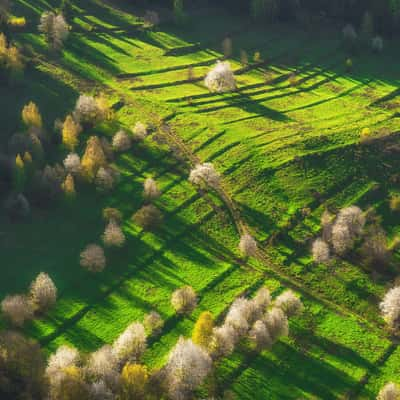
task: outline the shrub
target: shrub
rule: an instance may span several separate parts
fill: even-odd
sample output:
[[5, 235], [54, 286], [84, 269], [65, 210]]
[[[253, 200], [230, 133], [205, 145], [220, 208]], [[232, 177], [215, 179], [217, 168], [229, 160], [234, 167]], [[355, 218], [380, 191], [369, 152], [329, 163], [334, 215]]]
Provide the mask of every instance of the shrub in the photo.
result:
[[195, 344], [190, 339], [186, 340], [181, 337], [170, 353], [168, 359], [165, 369], [166, 373], [166, 381], [168, 385], [168, 392], [171, 399], [178, 400], [189, 397], [191, 392], [199, 386], [204, 380], [211, 370], [212, 362], [207, 352]]
[[39, 311], [44, 312], [51, 308], [55, 304], [57, 297], [57, 289], [53, 281], [48, 274], [41, 272], [32, 283], [30, 289], [30, 294], [32, 302]]
[[185, 286], [175, 290], [171, 297], [171, 303], [176, 312], [180, 314], [189, 314], [196, 308], [198, 299], [196, 294], [193, 288], [189, 286]]
[[313, 242], [312, 248], [312, 252], [313, 258], [315, 263], [320, 264], [325, 264], [329, 262], [330, 260], [330, 252], [329, 245], [323, 240], [319, 238]]
[[114, 342], [113, 345], [113, 351], [120, 363], [124, 363], [128, 361], [133, 362], [139, 361], [147, 347], [145, 330], [142, 324], [138, 322], [134, 322], [128, 326]]
[[90, 244], [81, 252], [80, 259], [80, 265], [88, 270], [92, 272], [101, 272], [105, 268], [106, 264], [106, 260], [103, 249], [99, 246], [95, 244]]
[[108, 247], [122, 247], [125, 243], [126, 238], [120, 226], [113, 220], [114, 221], [110, 221], [105, 229], [104, 233], [102, 237], [103, 243]]
[[204, 164], [199, 164], [194, 167], [191, 171], [189, 177], [190, 182], [196, 185], [200, 185], [205, 184], [212, 188], [218, 188], [220, 184], [220, 176], [214, 168], [214, 166], [210, 163], [202, 163]]
[[147, 178], [144, 182], [144, 188], [143, 195], [146, 200], [150, 201], [158, 198], [161, 194], [161, 193], [159, 189], [155, 180], [151, 178]]
[[141, 399], [145, 397], [147, 390], [147, 386], [149, 375], [146, 367], [142, 365], [137, 364], [133, 364], [127, 363], [124, 367], [121, 374], [122, 382], [122, 400]]
[[20, 327], [27, 321], [33, 318], [33, 309], [32, 304], [26, 296], [22, 295], [9, 295], [2, 301], [1, 306], [2, 312], [7, 319], [15, 326]]
[[79, 155], [75, 153], [69, 153], [66, 158], [65, 158], [63, 163], [65, 168], [68, 173], [71, 173], [77, 175], [80, 173], [81, 167], [81, 163]]
[[148, 204], [150, 205], [145, 205], [134, 214], [132, 218], [134, 222], [143, 228], [144, 230], [153, 229], [160, 225], [162, 223], [163, 217], [159, 209], [152, 204]]
[[221, 93], [232, 91], [236, 89], [236, 81], [229, 62], [222, 62], [218, 61], [215, 67], [206, 75], [204, 83], [207, 88], [212, 92]]
[[243, 234], [240, 239], [239, 245], [239, 249], [243, 256], [246, 257], [255, 256], [257, 251], [257, 244], [254, 238], [249, 234]]
[[400, 387], [396, 384], [392, 382], [387, 382], [384, 386], [379, 392], [377, 398], [377, 400], [398, 400], [400, 397]]
[[120, 129], [113, 137], [112, 145], [115, 150], [121, 152], [129, 150], [131, 146], [131, 138], [125, 131], [121, 130]]
[[387, 292], [379, 306], [383, 317], [390, 328], [394, 329], [398, 329], [400, 320], [400, 287], [394, 287]]
[[202, 313], [201, 313], [193, 329], [192, 338], [193, 343], [207, 349], [209, 348], [211, 339], [212, 338], [214, 325], [212, 314], [207, 311]]
[[122, 214], [118, 209], [108, 207], [110, 208], [104, 208], [102, 212], [103, 218], [107, 223], [112, 222], [112, 221], [118, 224], [119, 224], [122, 222], [123, 218]]
[[281, 308], [285, 313], [287, 317], [291, 317], [300, 314], [303, 310], [303, 305], [299, 297], [295, 295], [295, 294], [291, 289], [285, 291], [276, 298], [275, 302], [275, 306]]
[[153, 311], [151, 312], [145, 316], [144, 321], [144, 326], [146, 330], [149, 335], [157, 335], [161, 332], [164, 325], [164, 322], [161, 317], [157, 312]]

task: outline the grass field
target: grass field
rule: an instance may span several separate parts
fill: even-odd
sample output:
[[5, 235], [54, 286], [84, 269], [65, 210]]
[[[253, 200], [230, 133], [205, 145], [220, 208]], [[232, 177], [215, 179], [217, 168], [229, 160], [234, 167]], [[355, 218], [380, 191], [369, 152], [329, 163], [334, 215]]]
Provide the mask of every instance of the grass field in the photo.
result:
[[[153, 30], [143, 28], [138, 17], [143, 11], [119, 2], [79, 1], [71, 35], [61, 58], [49, 57], [44, 42], [35, 27], [41, 12], [55, 6], [56, 2], [15, 0], [14, 14], [28, 17], [27, 30], [13, 35], [16, 42], [31, 47], [36, 57], [25, 73], [24, 83], [15, 88], [1, 88], [0, 97], [1, 151], [11, 134], [21, 129], [20, 110], [31, 99], [39, 105], [49, 133], [56, 118], [62, 118], [72, 109], [79, 93], [103, 90], [116, 105], [116, 121], [98, 126], [95, 133], [111, 137], [117, 125], [132, 126], [139, 120], [156, 123], [167, 118], [172, 134], [168, 137], [191, 157], [186, 162], [176, 161], [167, 145], [157, 145], [151, 136], [115, 161], [123, 179], [111, 195], [102, 195], [88, 188], [78, 194], [78, 201], [71, 205], [60, 204], [46, 211], [35, 210], [31, 220], [17, 224], [1, 219], [0, 250], [3, 268], [0, 289], [1, 296], [24, 291], [39, 271], [49, 272], [59, 289], [59, 300], [48, 316], [31, 323], [23, 329], [50, 351], [67, 342], [86, 352], [113, 341], [132, 320], [141, 320], [148, 311], [157, 310], [167, 322], [161, 336], [152, 341], [144, 357], [148, 366], [159, 366], [180, 335], [189, 336], [200, 311], [209, 310], [218, 318], [239, 294], [251, 294], [265, 283], [275, 295], [289, 286], [301, 294], [306, 312], [292, 321], [290, 338], [280, 342], [271, 350], [255, 356], [245, 344], [217, 366], [216, 378], [200, 391], [220, 394], [231, 388], [240, 399], [373, 399], [386, 380], [400, 381], [398, 370], [399, 349], [386, 332], [377, 306], [395, 273], [374, 276], [357, 261], [340, 260], [329, 266], [314, 266], [310, 254], [310, 239], [318, 234], [320, 216], [327, 206], [337, 209], [354, 204], [375, 209], [391, 239], [400, 233], [400, 217], [389, 212], [388, 195], [400, 189], [391, 177], [398, 172], [398, 154], [382, 152], [381, 140], [360, 146], [360, 131], [368, 126], [375, 136], [388, 136], [384, 141], [398, 142], [400, 109], [398, 68], [400, 61], [397, 43], [388, 41], [381, 56], [363, 50], [353, 57], [353, 70], [346, 71], [346, 53], [342, 47], [338, 31], [309, 32], [284, 25], [249, 28], [249, 21], [222, 14], [218, 9], [208, 15], [193, 16], [183, 28], [167, 23]], [[215, 194], [203, 196], [186, 180], [192, 160], [212, 162], [223, 177], [223, 186], [236, 206], [241, 218], [260, 242], [265, 259], [241, 263], [237, 246], [239, 235], [229, 209]], [[107, 251], [108, 265], [104, 272], [93, 276], [79, 267], [79, 253], [87, 243], [98, 241], [104, 227], [100, 211], [108, 205], [123, 211], [127, 245], [121, 250]], [[221, 55], [221, 41], [230, 31], [234, 48], [231, 63], [237, 73], [238, 91], [228, 94], [210, 94], [201, 81], [187, 82], [187, 68], [192, 66], [195, 77], [201, 78]], [[154, 233], [143, 233], [129, 218], [141, 205], [142, 182], [150, 175], [158, 180], [163, 194], [157, 203], [164, 215], [164, 225]], [[177, 317], [170, 304], [171, 292], [185, 284], [193, 286], [200, 298], [199, 307], [191, 317]], [[240, 64], [240, 49], [248, 51], [250, 65]], [[259, 51], [265, 63], [252, 63], [253, 52]]]

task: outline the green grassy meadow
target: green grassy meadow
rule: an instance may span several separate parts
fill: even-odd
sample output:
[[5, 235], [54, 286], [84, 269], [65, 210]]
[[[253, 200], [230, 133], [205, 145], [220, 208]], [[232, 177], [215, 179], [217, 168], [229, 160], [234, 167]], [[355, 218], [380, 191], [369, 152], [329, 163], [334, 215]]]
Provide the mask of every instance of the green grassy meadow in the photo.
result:
[[[102, 194], [84, 187], [73, 204], [60, 203], [47, 210], [34, 209], [31, 219], [17, 224], [0, 216], [1, 296], [23, 292], [40, 271], [48, 272], [57, 285], [60, 298], [47, 316], [27, 324], [23, 331], [40, 342], [49, 353], [62, 344], [71, 344], [86, 353], [114, 340], [132, 320], [142, 320], [145, 314], [154, 309], [167, 321], [161, 335], [151, 342], [143, 360], [151, 367], [159, 367], [180, 335], [189, 336], [200, 311], [210, 310], [218, 319], [237, 296], [252, 293], [264, 283], [275, 296], [288, 287], [294, 288], [304, 300], [305, 312], [290, 322], [291, 335], [271, 349], [255, 356], [245, 342], [229, 357], [218, 364], [214, 377], [199, 392], [220, 395], [227, 389], [233, 390], [239, 399], [374, 399], [381, 386], [390, 380], [400, 383], [398, 362], [400, 349], [387, 333], [377, 305], [397, 271], [374, 275], [357, 260], [337, 260], [330, 266], [314, 265], [310, 253], [311, 240], [320, 230], [319, 218], [327, 206], [335, 210], [352, 204], [374, 208], [390, 238], [400, 234], [400, 216], [389, 211], [389, 195], [400, 190], [399, 183], [392, 179], [399, 167], [399, 153], [384, 152], [381, 140], [360, 145], [360, 131], [369, 127], [375, 136], [387, 136], [382, 142], [397, 143], [400, 131], [399, 69], [400, 55], [397, 42], [386, 41], [383, 53], [377, 56], [365, 49], [354, 55], [352, 71], [346, 69], [345, 60], [349, 57], [341, 44], [340, 30], [307, 31], [284, 25], [258, 26], [216, 10], [210, 14], [192, 17], [183, 27], [168, 22], [153, 29], [142, 27], [142, 9], [115, 1], [84, 0], [77, 2], [71, 34], [61, 58], [50, 55], [36, 27], [41, 12], [57, 6], [54, 0], [15, 0], [14, 15], [27, 16], [28, 28], [11, 36], [19, 45], [28, 46], [36, 57], [27, 67], [23, 83], [14, 88], [0, 88], [0, 150], [5, 149], [9, 137], [22, 128], [20, 109], [32, 99], [39, 107], [50, 136], [55, 118], [63, 118], [73, 107], [80, 93], [105, 92], [115, 107], [115, 120], [83, 134], [83, 138], [95, 134], [111, 137], [119, 126], [131, 127], [138, 121], [156, 124], [167, 118], [174, 136], [198, 161], [211, 162], [222, 175], [224, 186], [271, 263], [254, 260], [241, 263], [237, 246], [240, 236], [225, 203], [214, 194], [203, 196], [187, 180], [191, 164], [175, 159], [169, 146], [157, 144], [151, 136], [114, 160], [123, 178], [112, 194]], [[98, 242], [105, 227], [101, 215], [103, 207], [116, 207], [123, 212], [127, 244], [122, 250], [108, 250], [106, 271], [93, 275], [79, 267], [79, 253], [89, 243]], [[234, 50], [230, 63], [237, 73], [238, 91], [226, 95], [209, 93], [201, 79], [222, 55], [221, 42], [230, 31]], [[163, 193], [156, 203], [164, 215], [164, 224], [153, 233], [141, 231], [129, 217], [142, 206], [142, 183], [149, 175], [156, 179]], [[199, 306], [190, 317], [178, 317], [169, 302], [172, 291], [184, 285], [191, 285], [199, 295]], [[240, 50], [246, 50], [250, 60], [247, 67], [240, 62]], [[193, 67], [195, 82], [187, 82], [188, 67]], [[255, 51], [260, 51], [263, 63], [252, 62]], [[51, 158], [60, 162], [67, 153], [62, 150]], [[393, 257], [400, 262], [400, 252]]]

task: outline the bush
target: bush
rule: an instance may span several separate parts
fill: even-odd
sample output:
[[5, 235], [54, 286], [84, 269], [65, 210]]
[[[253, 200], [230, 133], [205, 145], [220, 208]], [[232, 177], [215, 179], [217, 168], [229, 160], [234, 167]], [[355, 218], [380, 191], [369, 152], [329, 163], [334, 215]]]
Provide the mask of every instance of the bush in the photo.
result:
[[222, 62], [218, 61], [216, 65], [207, 75], [204, 82], [206, 87], [211, 91], [209, 92], [223, 93], [231, 91], [236, 90], [236, 81], [229, 62]]
[[48, 274], [41, 272], [32, 283], [30, 289], [30, 295], [35, 308], [41, 312], [45, 312], [55, 304], [57, 297], [57, 289], [54, 283]]
[[2, 312], [7, 319], [15, 326], [20, 327], [27, 321], [33, 318], [33, 309], [32, 304], [26, 296], [22, 295], [9, 295], [2, 301], [1, 306]]
[[81, 252], [80, 259], [80, 265], [88, 270], [92, 272], [101, 272], [105, 268], [106, 264], [106, 260], [103, 249], [99, 246], [95, 244], [90, 244]]
[[134, 214], [132, 218], [137, 225], [141, 226], [145, 230], [153, 229], [157, 227], [162, 223], [163, 217], [159, 209], [150, 203], [149, 205], [145, 205]]
[[171, 299], [171, 303], [176, 312], [180, 314], [189, 314], [196, 308], [197, 304], [197, 296], [193, 288], [189, 286], [185, 286], [178, 289], [173, 292]]

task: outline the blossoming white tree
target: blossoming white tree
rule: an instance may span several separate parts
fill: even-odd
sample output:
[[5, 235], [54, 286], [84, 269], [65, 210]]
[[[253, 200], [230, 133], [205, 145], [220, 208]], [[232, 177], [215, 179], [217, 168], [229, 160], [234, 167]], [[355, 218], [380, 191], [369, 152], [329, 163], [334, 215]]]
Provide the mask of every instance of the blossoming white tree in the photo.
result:
[[206, 86], [211, 92], [222, 93], [232, 91], [236, 89], [236, 83], [234, 75], [229, 62], [224, 62], [218, 61], [214, 67], [206, 76], [204, 81]]

